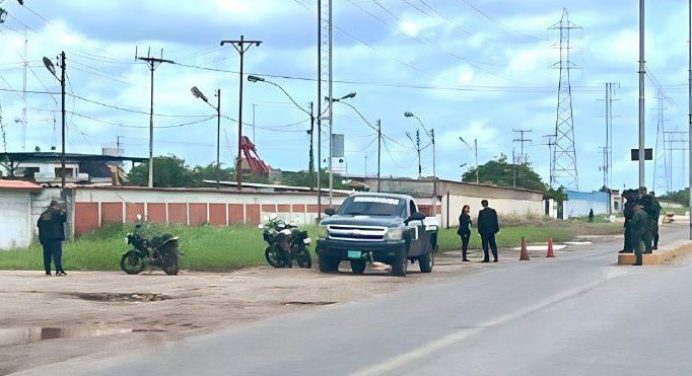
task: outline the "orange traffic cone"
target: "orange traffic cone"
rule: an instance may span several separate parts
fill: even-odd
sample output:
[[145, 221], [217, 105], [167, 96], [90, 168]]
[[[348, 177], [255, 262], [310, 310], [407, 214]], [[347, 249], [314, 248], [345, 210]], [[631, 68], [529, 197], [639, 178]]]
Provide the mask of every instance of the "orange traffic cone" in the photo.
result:
[[553, 246], [553, 241], [551, 237], [548, 241], [548, 243], [547, 258], [555, 258]]
[[529, 261], [530, 259], [528, 254], [527, 245], [526, 241], [524, 237], [522, 237], [521, 242], [521, 246], [520, 261]]

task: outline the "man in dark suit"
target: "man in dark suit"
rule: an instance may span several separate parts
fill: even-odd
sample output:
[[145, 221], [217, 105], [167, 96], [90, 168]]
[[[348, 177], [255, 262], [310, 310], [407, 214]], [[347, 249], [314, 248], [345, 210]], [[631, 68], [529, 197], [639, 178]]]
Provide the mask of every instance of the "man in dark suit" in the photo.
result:
[[46, 275], [51, 275], [51, 260], [54, 262], [57, 276], [65, 276], [66, 274], [62, 266], [62, 243], [65, 239], [64, 228], [64, 224], [66, 221], [66, 213], [56, 200], [52, 200], [47, 210], [40, 215], [37, 225], [39, 232], [39, 240], [43, 247], [44, 265]]
[[488, 200], [482, 200], [481, 203], [483, 207], [479, 212], [477, 224], [478, 231], [481, 237], [484, 254], [484, 263], [489, 263], [489, 248], [491, 249], [494, 257], [494, 262], [498, 262], [498, 255], [495, 235], [499, 230], [499, 224], [497, 214], [495, 210], [488, 207]]

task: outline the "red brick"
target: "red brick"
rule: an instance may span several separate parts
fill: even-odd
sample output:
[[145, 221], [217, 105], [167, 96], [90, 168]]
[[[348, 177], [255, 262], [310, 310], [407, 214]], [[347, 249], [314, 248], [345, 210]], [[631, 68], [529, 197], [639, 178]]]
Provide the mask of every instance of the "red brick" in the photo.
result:
[[168, 206], [169, 223], [182, 224], [187, 224], [187, 205], [183, 203], [169, 203]]
[[277, 212], [282, 213], [287, 213], [291, 212], [290, 205], [278, 205], [278, 209]]
[[306, 210], [306, 205], [304, 204], [293, 204], [292, 206], [294, 214], [295, 213], [304, 213]]
[[90, 231], [94, 230], [98, 228], [98, 203], [75, 203], [75, 211], [74, 215], [75, 219], [75, 234], [78, 235], [84, 234]]
[[254, 204], [248, 204], [247, 206], [246, 204], [247, 218], [247, 222], [248, 224], [257, 225], [261, 223], [260, 212], [260, 205]]
[[261, 211], [265, 213], [276, 213], [276, 205], [263, 205], [265, 204], [261, 205]]
[[101, 221], [102, 225], [113, 223], [123, 223], [123, 203], [101, 203]]
[[209, 204], [209, 224], [216, 226], [226, 226], [226, 204]]
[[145, 213], [144, 210], [144, 203], [127, 203], [126, 206], [126, 219], [128, 223], [133, 223], [137, 221], [137, 214], [141, 214], [143, 217]]
[[228, 212], [229, 224], [244, 224], [244, 204], [228, 204]]
[[148, 217], [147, 220], [154, 223], [158, 223], [165, 224], [166, 222], [166, 203], [147, 203], [147, 213]]
[[207, 213], [207, 204], [191, 203], [193, 204], [189, 204], [190, 223], [188, 224], [198, 226], [204, 224], [208, 222]]
[[[307, 205], [307, 212], [310, 213], [315, 213], [319, 214], [318, 209], [319, 208], [318, 205]], [[325, 208], [328, 206], [323, 205], [323, 208]]]

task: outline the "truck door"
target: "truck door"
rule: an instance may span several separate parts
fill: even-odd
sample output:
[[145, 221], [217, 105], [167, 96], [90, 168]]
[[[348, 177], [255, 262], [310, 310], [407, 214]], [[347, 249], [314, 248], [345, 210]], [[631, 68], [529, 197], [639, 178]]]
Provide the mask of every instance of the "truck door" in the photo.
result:
[[[425, 226], [423, 221], [409, 221], [408, 226], [411, 236], [411, 246], [409, 250], [409, 256], [413, 257], [418, 256], [424, 253], [425, 249], [425, 244], [427, 240], [427, 235], [425, 231]], [[413, 200], [409, 201], [409, 217], [414, 213], [418, 212], [418, 208]]]

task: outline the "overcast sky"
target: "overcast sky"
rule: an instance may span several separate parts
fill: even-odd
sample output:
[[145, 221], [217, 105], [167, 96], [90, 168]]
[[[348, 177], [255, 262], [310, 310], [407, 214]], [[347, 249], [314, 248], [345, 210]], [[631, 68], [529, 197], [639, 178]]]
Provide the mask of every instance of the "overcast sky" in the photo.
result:
[[[637, 146], [638, 1], [554, 0], [497, 1], [488, 0], [334, 0], [334, 80], [351, 82], [334, 84], [335, 97], [357, 91], [357, 97], [349, 101], [373, 123], [379, 118], [388, 140], [382, 154], [383, 175], [417, 177], [416, 157], [405, 132], [414, 132], [418, 124], [402, 114], [411, 111], [437, 133], [437, 167], [440, 178], [458, 180], [465, 169], [473, 165], [473, 153], [457, 139], [478, 140], [480, 164], [518, 149], [512, 129], [532, 129], [524, 152], [547, 183], [549, 152], [543, 136], [555, 131], [559, 71], [548, 68], [559, 59], [558, 34], [547, 29], [559, 21], [565, 7], [572, 22], [584, 28], [573, 32], [572, 60], [582, 68], [572, 72], [574, 123], [580, 190], [596, 190], [603, 184], [601, 147], [605, 145], [605, 82], [619, 82], [614, 105], [613, 188], [637, 186], [637, 163], [629, 161], [629, 149]], [[219, 40], [244, 37], [264, 41], [247, 52], [245, 63], [248, 72], [298, 78], [272, 78], [305, 106], [316, 99], [316, 83], [309, 80], [317, 76], [316, 0], [203, 0], [183, 2], [148, 0], [99, 1], [87, 0], [25, 0], [26, 8], [11, 0], [0, 4], [10, 13], [0, 32], [0, 90], [0, 98], [9, 151], [22, 151], [21, 101], [22, 86], [25, 26], [28, 30], [28, 90], [59, 92], [57, 80], [42, 66], [42, 56], [53, 58], [64, 49], [70, 86], [67, 102], [69, 130], [67, 152], [99, 153], [102, 146], [114, 146], [119, 135], [128, 156], [148, 156], [149, 69], [134, 60], [136, 46], [141, 56], [151, 47], [152, 54], [184, 65], [163, 64], [156, 71], [155, 154], [180, 156], [193, 165], [215, 161], [216, 124], [213, 109], [191, 96], [189, 88], [196, 85], [213, 101], [216, 88], [222, 89], [222, 113], [236, 120], [238, 109], [238, 74], [188, 67], [195, 66], [237, 72], [239, 56], [231, 46], [219, 47]], [[662, 89], [666, 130], [687, 130], [687, 1], [658, 0], [647, 7], [647, 60], [651, 78], [647, 79], [647, 147], [655, 147], [658, 115], [657, 90]], [[246, 83], [244, 121], [252, 124], [254, 103], [256, 128], [254, 133], [259, 155], [275, 168], [287, 170], [307, 169], [309, 120], [273, 85]], [[335, 105], [334, 132], [346, 134], [346, 158], [349, 173], [362, 175], [376, 172], [377, 146], [374, 133], [347, 107]], [[53, 127], [54, 114], [59, 125], [59, 95], [27, 94], [27, 151], [59, 144], [59, 134]], [[237, 144], [237, 123], [223, 120], [222, 162], [231, 165]], [[679, 190], [685, 183], [682, 150], [672, 152], [672, 187]], [[423, 151], [423, 175], [432, 175], [432, 150]], [[665, 172], [660, 166], [656, 191], [666, 191]], [[647, 163], [647, 185], [652, 185], [654, 164]], [[244, 133], [252, 137], [253, 129], [246, 126]]]

